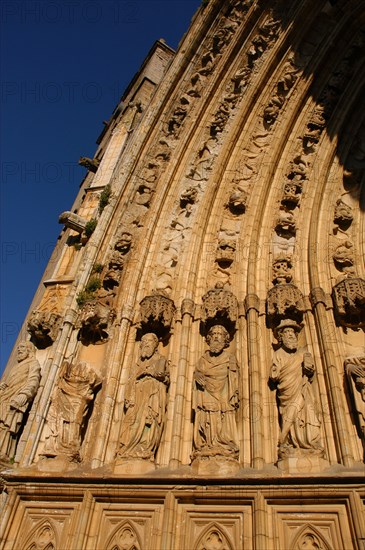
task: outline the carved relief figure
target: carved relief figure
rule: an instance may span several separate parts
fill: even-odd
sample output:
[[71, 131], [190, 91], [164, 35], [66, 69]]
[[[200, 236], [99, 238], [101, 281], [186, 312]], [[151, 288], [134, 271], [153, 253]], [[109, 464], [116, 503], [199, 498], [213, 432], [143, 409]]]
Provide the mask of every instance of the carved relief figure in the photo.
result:
[[209, 330], [206, 339], [209, 348], [200, 359], [194, 373], [193, 390], [194, 432], [194, 447], [193, 458], [221, 456], [229, 458], [237, 459], [239, 451], [236, 421], [236, 411], [239, 405], [238, 378], [238, 367], [235, 357], [224, 349], [229, 345], [230, 338], [226, 329], [221, 325], [216, 325]]
[[10, 372], [8, 376], [0, 385], [0, 458], [11, 458], [15, 453], [17, 436], [22, 426], [24, 415], [36, 395], [39, 385], [41, 376], [40, 371], [40, 366], [35, 356], [35, 347], [30, 341], [23, 341], [19, 343], [17, 351], [17, 358], [18, 364]]
[[133, 458], [146, 459], [153, 462], [162, 436], [167, 398], [167, 389], [169, 385], [169, 371], [167, 359], [158, 353], [158, 337], [153, 333], [147, 333], [142, 338], [140, 344], [140, 355], [126, 391], [124, 407], [125, 413], [120, 440], [120, 447], [117, 458]]
[[65, 454], [71, 461], [80, 461], [79, 455], [82, 439], [82, 433], [87, 415], [96, 392], [101, 384], [101, 380], [88, 363], [82, 361], [75, 363], [65, 361], [61, 367], [59, 379], [52, 398], [47, 420], [48, 432], [46, 436], [45, 446], [42, 455], [46, 457], [54, 457]]
[[365, 452], [365, 354], [361, 356], [349, 357], [345, 360], [345, 368], [351, 390], [353, 401], [357, 415], [358, 426], [360, 433], [361, 433]]
[[275, 353], [272, 367], [270, 373], [270, 380], [277, 388], [277, 395], [279, 406], [281, 429], [279, 441], [279, 457], [287, 456], [294, 448], [319, 453], [323, 452], [320, 442], [320, 421], [317, 415], [311, 383], [315, 372], [315, 368], [311, 354], [298, 349], [298, 339], [297, 335], [301, 327], [294, 321], [288, 319], [281, 322], [276, 330], [276, 336], [281, 347]]

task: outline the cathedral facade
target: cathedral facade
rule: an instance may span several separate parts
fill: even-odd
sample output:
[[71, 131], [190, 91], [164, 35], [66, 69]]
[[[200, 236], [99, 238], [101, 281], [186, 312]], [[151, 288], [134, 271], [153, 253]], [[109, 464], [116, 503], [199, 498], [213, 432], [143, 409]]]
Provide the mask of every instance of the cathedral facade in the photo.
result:
[[365, 549], [365, 215], [365, 8], [362, 0], [209, 0], [201, 5], [176, 53], [162, 41], [156, 42], [102, 132], [94, 158], [79, 159], [87, 171], [72, 210], [60, 214], [62, 233], [26, 320], [27, 340], [19, 341], [0, 385], [1, 550], [237, 550]]

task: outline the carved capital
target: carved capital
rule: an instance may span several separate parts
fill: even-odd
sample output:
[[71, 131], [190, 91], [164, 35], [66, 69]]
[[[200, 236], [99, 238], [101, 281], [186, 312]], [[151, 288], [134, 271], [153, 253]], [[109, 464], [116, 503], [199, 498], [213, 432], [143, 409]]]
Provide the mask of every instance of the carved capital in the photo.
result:
[[121, 318], [122, 320], [125, 319], [129, 321], [129, 322], [133, 322], [134, 316], [134, 312], [135, 314], [133, 307], [127, 304], [125, 304], [122, 309], [121, 314]]
[[327, 303], [327, 299], [326, 295], [324, 291], [321, 287], [317, 287], [312, 289], [309, 295], [310, 301], [313, 308], [315, 308], [316, 307], [318, 303], [323, 303], [326, 307]]
[[246, 315], [247, 315], [250, 310], [255, 309], [259, 314], [260, 308], [260, 301], [259, 297], [255, 294], [248, 294], [245, 299], [244, 304]]
[[186, 314], [191, 315], [189, 316], [194, 317], [195, 305], [194, 301], [190, 299], [184, 299], [182, 302], [181, 309], [181, 313], [183, 317]]

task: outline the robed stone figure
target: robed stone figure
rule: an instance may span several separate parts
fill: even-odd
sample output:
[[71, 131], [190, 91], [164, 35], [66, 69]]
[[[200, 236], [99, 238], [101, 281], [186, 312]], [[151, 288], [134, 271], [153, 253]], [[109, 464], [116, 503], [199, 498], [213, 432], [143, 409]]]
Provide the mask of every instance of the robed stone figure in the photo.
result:
[[270, 374], [271, 383], [276, 386], [280, 417], [281, 429], [279, 440], [279, 457], [285, 457], [294, 451], [298, 452], [302, 451], [323, 454], [323, 449], [320, 443], [320, 421], [316, 409], [315, 400], [311, 383], [315, 372], [315, 368], [311, 354], [298, 349], [298, 339], [297, 335], [301, 328], [294, 320], [283, 320], [274, 332], [281, 347], [275, 352]]
[[82, 439], [82, 433], [85, 427], [85, 422], [96, 393], [101, 384], [101, 379], [87, 362], [82, 361], [74, 362], [64, 361], [61, 367], [57, 384], [53, 393], [47, 417], [46, 428], [45, 444], [42, 456], [49, 458], [53, 458], [62, 456], [73, 462], [79, 462]]
[[357, 423], [364, 447], [364, 459], [365, 457], [365, 353], [364, 355], [352, 356], [345, 359], [345, 368], [351, 393], [352, 399], [357, 415]]
[[230, 336], [223, 325], [215, 325], [207, 333], [206, 340], [209, 348], [200, 359], [194, 372], [192, 404], [194, 413], [194, 434], [193, 439], [194, 447], [192, 458], [224, 457], [230, 459], [237, 459], [239, 452], [238, 438], [236, 420], [236, 414], [239, 404], [238, 379], [238, 366], [234, 356], [224, 349], [229, 346]]
[[147, 333], [141, 338], [140, 347], [140, 355], [136, 365], [126, 389], [124, 408], [125, 415], [122, 424], [119, 450], [117, 454], [117, 459], [142, 459], [154, 462], [156, 453], [159, 446], [164, 426], [167, 401], [167, 389], [169, 385], [169, 368], [167, 359], [158, 352], [159, 338], [153, 333]]
[[23, 424], [23, 419], [24, 415], [31, 404], [38, 390], [41, 377], [41, 372], [40, 365], [35, 356], [35, 346], [29, 341], [23, 341], [19, 343], [17, 350], [17, 358], [18, 364], [10, 371], [8, 376], [0, 385], [0, 454], [2, 459], [12, 458], [15, 454], [17, 439], [20, 430]]

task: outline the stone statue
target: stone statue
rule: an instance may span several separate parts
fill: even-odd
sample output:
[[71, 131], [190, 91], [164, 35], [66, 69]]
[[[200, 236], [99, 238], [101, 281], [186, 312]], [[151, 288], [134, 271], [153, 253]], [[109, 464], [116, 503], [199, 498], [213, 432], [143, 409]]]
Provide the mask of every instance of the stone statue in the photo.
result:
[[365, 354], [360, 356], [348, 357], [345, 361], [345, 368], [348, 379], [353, 401], [357, 415], [358, 427], [361, 434], [365, 452]]
[[238, 367], [235, 357], [224, 349], [229, 346], [230, 336], [223, 325], [215, 325], [207, 333], [206, 340], [209, 348], [200, 359], [194, 373], [193, 388], [194, 430], [194, 445], [193, 458], [222, 457], [233, 459], [237, 459], [239, 453], [238, 438], [236, 422], [236, 411], [239, 405], [238, 378]]
[[17, 440], [17, 436], [23, 424], [23, 417], [33, 400], [37, 392], [41, 377], [40, 370], [40, 366], [35, 356], [35, 347], [30, 341], [23, 341], [18, 344], [17, 353], [18, 365], [11, 370], [8, 376], [0, 385], [0, 448], [1, 458], [12, 458], [15, 454]]
[[275, 334], [281, 347], [275, 352], [270, 374], [270, 380], [277, 388], [277, 395], [279, 407], [281, 427], [279, 442], [279, 459], [292, 454], [293, 450], [305, 450], [320, 454], [324, 453], [320, 443], [320, 421], [317, 415], [311, 382], [315, 372], [315, 368], [311, 354], [298, 349], [298, 340], [297, 333], [302, 329], [295, 321], [288, 319], [281, 321], [276, 329]]
[[88, 363], [82, 361], [75, 363], [65, 361], [60, 370], [59, 380], [52, 397], [47, 419], [45, 445], [42, 456], [52, 458], [62, 455], [71, 461], [80, 462], [80, 450], [85, 419], [89, 411], [96, 392], [101, 384], [101, 380]]
[[126, 390], [124, 406], [125, 414], [122, 426], [118, 459], [145, 459], [153, 462], [161, 439], [164, 423], [167, 398], [167, 389], [169, 385], [169, 371], [167, 359], [158, 353], [158, 337], [153, 333], [145, 333], [141, 339], [140, 346], [140, 355]]

